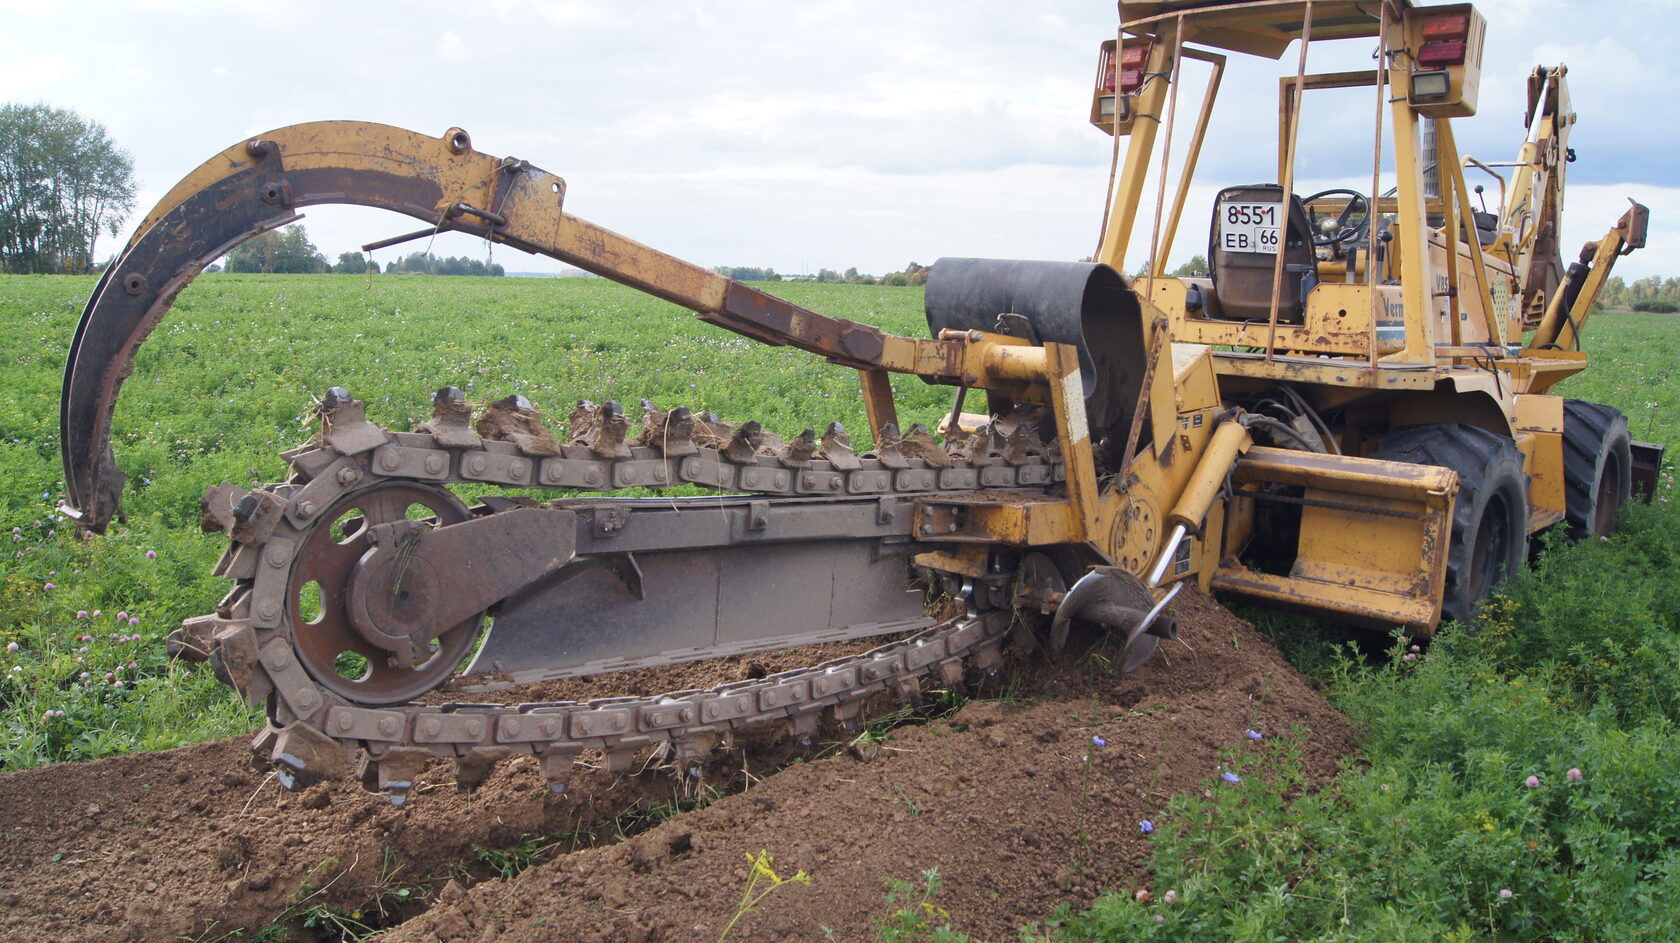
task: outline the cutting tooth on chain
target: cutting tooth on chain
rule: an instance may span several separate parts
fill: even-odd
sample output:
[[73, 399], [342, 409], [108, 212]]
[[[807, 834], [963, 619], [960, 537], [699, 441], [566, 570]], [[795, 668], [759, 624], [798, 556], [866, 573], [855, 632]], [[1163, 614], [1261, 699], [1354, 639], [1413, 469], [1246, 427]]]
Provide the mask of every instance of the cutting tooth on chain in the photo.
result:
[[701, 447], [720, 450], [728, 444], [734, 436], [736, 430], [728, 424], [721, 422], [716, 415], [708, 411], [701, 414], [696, 420], [695, 443]]
[[947, 659], [937, 664], [936, 671], [941, 683], [948, 689], [954, 691], [960, 691], [964, 682], [964, 669], [961, 659]]
[[233, 525], [229, 535], [237, 542], [249, 544], [261, 544], [269, 538], [284, 515], [286, 501], [274, 493], [265, 490], [248, 494], [237, 502], [232, 509]]
[[912, 458], [921, 458], [933, 467], [949, 467], [952, 463], [952, 459], [936, 439], [922, 423], [915, 423], [910, 426], [899, 445], [900, 451], [906, 456]]
[[288, 725], [280, 730], [271, 747], [270, 758], [276, 769], [279, 782], [289, 790], [303, 789], [324, 778], [342, 773], [344, 764], [344, 746], [307, 724], [300, 721]]
[[801, 468], [808, 467], [818, 448], [818, 444], [814, 429], [808, 428], [788, 442], [780, 457], [782, 463], [790, 467]]
[[207, 490], [200, 500], [201, 518], [201, 531], [205, 533], [230, 532], [234, 524], [233, 508], [250, 493], [246, 491], [226, 481]]
[[365, 406], [342, 387], [331, 387], [317, 406], [316, 415], [322, 420], [319, 441], [341, 454], [353, 455], [385, 443], [387, 439], [385, 430], [365, 418]]
[[552, 747], [539, 754], [540, 772], [551, 793], [561, 795], [567, 791], [573, 767], [581, 748], [569, 745]]
[[970, 464], [977, 467], [983, 467], [1007, 464], [1008, 457], [1004, 449], [1007, 440], [999, 432], [995, 424], [989, 424], [975, 435], [969, 457]]
[[643, 398], [639, 403], [641, 410], [641, 433], [634, 441], [635, 445], [651, 445], [653, 440], [659, 436], [664, 424], [666, 413], [650, 400]]
[[599, 425], [599, 406], [588, 400], [580, 399], [567, 417], [568, 440], [573, 444], [586, 445], [592, 440]]
[[959, 426], [950, 428], [946, 437], [945, 450], [955, 465], [977, 466], [981, 464], [976, 458], [977, 450], [984, 457], [984, 446], [990, 435], [983, 429], [979, 432], [973, 432]]
[[475, 432], [486, 440], [512, 442], [526, 456], [549, 456], [561, 454], [561, 449], [553, 434], [547, 429], [541, 416], [525, 396], [514, 394], [496, 401], [485, 408], [475, 424]]
[[910, 468], [910, 461], [900, 449], [903, 438], [896, 424], [888, 423], [881, 427], [874, 450], [864, 456], [877, 458], [884, 467], [897, 470]]
[[385, 793], [393, 807], [400, 807], [405, 804], [419, 776], [434, 759], [430, 754], [417, 748], [394, 747], [375, 757], [365, 754], [360, 764], [360, 771], [363, 784], [372, 790]]
[[791, 734], [800, 745], [806, 747], [811, 746], [818, 731], [820, 716], [816, 711], [805, 711], [793, 715], [789, 720], [789, 726]]
[[635, 745], [624, 745], [620, 744], [606, 748], [603, 752], [603, 758], [604, 766], [607, 771], [616, 775], [621, 775], [631, 772], [635, 767], [635, 760], [639, 747]]
[[1007, 437], [1004, 450], [1007, 461], [1013, 464], [1023, 464], [1033, 459], [1043, 457], [1043, 443], [1031, 424], [1023, 424], [1016, 427], [1014, 431]]
[[[333, 418], [340, 410], [360, 406], [346, 388], [335, 386], [329, 388], [316, 406], [315, 414], [330, 425]], [[346, 419], [364, 419], [366, 414], [358, 410], [353, 415], [347, 414]]]
[[471, 750], [455, 760], [454, 773], [457, 786], [462, 792], [469, 792], [478, 788], [487, 780], [496, 763], [510, 755], [511, 751], [505, 748], [481, 748]]
[[853, 471], [862, 467], [861, 462], [853, 453], [851, 439], [840, 422], [836, 421], [829, 424], [821, 440], [822, 455], [836, 470]]
[[678, 736], [672, 742], [672, 760], [681, 775], [694, 776], [692, 770], [698, 768], [720, 745], [720, 737], [716, 732], [704, 729]]
[[729, 461], [739, 464], [755, 464], [758, 453], [765, 441], [765, 433], [761, 424], [755, 420], [750, 420], [737, 429], [723, 450]]
[[905, 676], [897, 679], [893, 685], [895, 693], [899, 700], [909, 703], [917, 710], [921, 710], [924, 706], [925, 700], [916, 678]]
[[447, 448], [469, 448], [476, 449], [482, 447], [482, 438], [472, 430], [472, 409], [461, 389], [453, 386], [444, 386], [434, 394], [431, 419], [416, 426], [416, 432], [430, 433], [438, 444]]
[[1039, 408], [1024, 404], [1016, 404], [1009, 413], [994, 420], [992, 424], [996, 433], [1006, 438], [1013, 436], [1022, 426], [1035, 426], [1041, 411]]
[[643, 426], [641, 434], [634, 444], [655, 448], [666, 457], [679, 457], [697, 454], [699, 450], [694, 441], [695, 419], [691, 410], [681, 405], [668, 412], [660, 411], [649, 401], [643, 400]]
[[592, 434], [585, 442], [592, 453], [602, 458], [619, 459], [629, 458], [632, 454], [625, 440], [628, 432], [628, 419], [621, 405], [615, 401], [608, 401], [598, 411], [596, 417], [598, 422]]
[[854, 732], [861, 728], [860, 718], [863, 705], [863, 698], [842, 700], [829, 708], [837, 725], [843, 730], [849, 733]]

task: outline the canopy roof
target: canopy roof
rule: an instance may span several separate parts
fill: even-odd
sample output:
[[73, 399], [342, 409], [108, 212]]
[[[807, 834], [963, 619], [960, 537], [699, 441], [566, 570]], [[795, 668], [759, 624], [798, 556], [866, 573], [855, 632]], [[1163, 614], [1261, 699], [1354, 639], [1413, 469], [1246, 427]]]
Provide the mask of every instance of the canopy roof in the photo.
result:
[[[1219, 2], [1215, 0], [1124, 0], [1119, 5], [1124, 28], [1131, 32], [1154, 33], [1181, 15], [1185, 17], [1190, 39], [1198, 44], [1276, 59], [1301, 35], [1307, 0], [1246, 0], [1242, 2]], [[1382, 0], [1314, 0], [1311, 39], [1317, 40], [1376, 37]], [[1404, 10], [1414, 7], [1410, 0], [1388, 0], [1391, 6]]]

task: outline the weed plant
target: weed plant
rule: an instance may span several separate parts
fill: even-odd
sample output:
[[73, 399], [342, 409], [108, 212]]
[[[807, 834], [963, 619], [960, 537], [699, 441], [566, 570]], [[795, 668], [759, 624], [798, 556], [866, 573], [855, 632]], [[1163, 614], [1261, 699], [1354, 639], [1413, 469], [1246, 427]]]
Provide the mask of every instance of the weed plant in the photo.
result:
[[[0, 275], [0, 540], [10, 546], [0, 553], [0, 769], [164, 748], [244, 732], [260, 720], [203, 666], [169, 662], [162, 640], [181, 619], [209, 612], [227, 587], [210, 574], [226, 538], [199, 532], [198, 496], [223, 479], [245, 487], [282, 478], [281, 452], [309, 438], [309, 403], [331, 385], [343, 385], [368, 404], [369, 417], [403, 431], [428, 417], [432, 392], [444, 384], [458, 385], [476, 402], [523, 393], [558, 424], [578, 399], [619, 400], [634, 414], [641, 398], [715, 412], [731, 422], [755, 419], [786, 436], [839, 419], [863, 443], [868, 434], [855, 374], [790, 348], [772, 348], [702, 323], [679, 307], [598, 279], [282, 276], [214, 274], [195, 281], [142, 347], [118, 404], [113, 430], [115, 456], [128, 477], [123, 496], [127, 518], [97, 540], [79, 541], [57, 507], [64, 494], [58, 435], [59, 392], [67, 349], [94, 278]], [[920, 288], [782, 283], [775, 291], [809, 308], [902, 332], [925, 334]], [[949, 405], [949, 392], [900, 377], [896, 389], [904, 421], [936, 422]], [[469, 501], [484, 490], [462, 489]]]
[[1179, 796], [1156, 818], [1147, 894], [1114, 894], [1082, 914], [1062, 913], [1047, 936], [1057, 941], [1176, 940], [1642, 940], [1680, 937], [1680, 595], [1680, 553], [1672, 543], [1680, 523], [1668, 476], [1654, 505], [1630, 507], [1615, 535], [1570, 545], [1550, 538], [1533, 567], [1519, 576], [1472, 626], [1445, 626], [1427, 650], [1400, 639], [1384, 658], [1369, 659], [1352, 645], [1320, 675], [1330, 696], [1361, 732], [1363, 754], [1327, 787], [1312, 793], [1288, 739], [1233, 747], [1225, 760], [1241, 783], [1216, 780], [1205, 793]]

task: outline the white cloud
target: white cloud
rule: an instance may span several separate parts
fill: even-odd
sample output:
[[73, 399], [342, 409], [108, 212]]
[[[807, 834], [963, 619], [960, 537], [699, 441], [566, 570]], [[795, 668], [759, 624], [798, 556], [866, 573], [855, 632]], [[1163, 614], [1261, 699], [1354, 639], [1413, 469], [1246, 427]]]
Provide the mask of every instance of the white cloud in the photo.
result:
[[[459, 124], [488, 152], [519, 155], [568, 178], [570, 210], [698, 262], [886, 270], [943, 254], [980, 253], [1067, 259], [1090, 254], [1100, 216], [1111, 140], [1085, 123], [1097, 46], [1114, 32], [1112, 3], [909, 3], [872, 0], [814, 4], [725, 3], [698, 7], [684, 0], [605, 4], [568, 0], [494, 0], [471, 18], [444, 0], [357, 4], [302, 0], [287, 15], [336, 24], [294, 47], [285, 70], [215, 67], [155, 57], [157, 48], [236, 49], [272, 15], [250, 7], [222, 7], [214, 17], [169, 1], [142, 13], [114, 4], [0, 1], [39, 21], [0, 37], [0, 84], [11, 97], [70, 106], [103, 123], [135, 155], [144, 186], [158, 192], [239, 138], [298, 121], [353, 117], [434, 133]], [[1523, 80], [1533, 62], [1567, 58], [1581, 124], [1565, 241], [1592, 238], [1620, 212], [1579, 189], [1626, 180], [1671, 181], [1678, 122], [1665, 97], [1628, 91], [1678, 86], [1673, 18], [1651, 16], [1653, 1], [1608, 5], [1576, 0], [1503, 0], [1482, 5], [1491, 20], [1480, 117], [1459, 124], [1462, 148], [1492, 160], [1514, 157], [1522, 130]], [[1200, 251], [1214, 189], [1274, 177], [1276, 77], [1291, 65], [1234, 56], [1174, 257]], [[1319, 138], [1301, 192], [1366, 162], [1371, 106], [1360, 101], [1346, 107], [1351, 135]], [[329, 256], [409, 226], [406, 220], [312, 209], [310, 233]], [[1313, 69], [1369, 69], [1369, 43], [1315, 46]], [[1680, 212], [1666, 210], [1669, 188], [1640, 186], [1653, 196], [1653, 245], [1680, 231]], [[1622, 261], [1628, 269], [1667, 263], [1649, 249]], [[508, 251], [513, 269], [543, 265]], [[1192, 74], [1185, 92], [1200, 90], [1202, 74]], [[129, 66], [146, 74], [115, 80]]]
[[75, 67], [75, 61], [63, 54], [48, 54], [15, 59], [0, 56], [0, 85], [9, 100], [27, 100], [32, 98], [48, 96]]
[[466, 47], [459, 34], [453, 29], [448, 29], [441, 34], [436, 45], [436, 51], [439, 58], [447, 62], [460, 62], [466, 60]]

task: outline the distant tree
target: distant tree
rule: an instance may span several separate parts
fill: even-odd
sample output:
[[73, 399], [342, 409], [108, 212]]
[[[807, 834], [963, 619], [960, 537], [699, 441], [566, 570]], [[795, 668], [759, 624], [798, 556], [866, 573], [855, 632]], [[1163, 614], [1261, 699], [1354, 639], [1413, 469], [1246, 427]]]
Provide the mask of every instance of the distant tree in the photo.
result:
[[923, 266], [913, 260], [902, 271], [890, 273], [879, 278], [880, 284], [891, 286], [917, 286], [925, 284], [931, 272], [931, 268]]
[[[370, 263], [361, 252], [345, 252], [339, 254], [339, 261], [332, 269], [333, 273], [344, 274], [366, 274], [369, 270]], [[378, 270], [376, 265], [373, 270]]]
[[737, 281], [781, 281], [782, 277], [771, 267], [717, 266], [712, 271]]
[[506, 271], [501, 265], [467, 257], [450, 257], [440, 258], [424, 253], [416, 252], [386, 265], [385, 272], [393, 273], [456, 275], [503, 276]]
[[328, 271], [328, 261], [309, 239], [303, 225], [294, 224], [277, 231], [265, 232], [236, 247], [227, 257], [227, 270], [231, 272], [297, 274], [319, 273]]
[[96, 243], [102, 232], [115, 236], [135, 206], [136, 190], [132, 157], [112, 141], [101, 123], [84, 120], [72, 110], [36, 105], [7, 104], [0, 107], [0, 270], [11, 272], [89, 272], [93, 268]]
[[1605, 282], [1600, 292], [1597, 303], [1599, 307], [1621, 308], [1626, 306], [1627, 285], [1621, 276], [1613, 276]]
[[1175, 277], [1204, 277], [1210, 273], [1210, 267], [1206, 258], [1199, 254], [1191, 257], [1191, 259], [1173, 270], [1170, 274]]
[[825, 282], [833, 282], [842, 280], [840, 274], [830, 269], [824, 268], [819, 270], [815, 280], [820, 283]]

